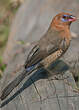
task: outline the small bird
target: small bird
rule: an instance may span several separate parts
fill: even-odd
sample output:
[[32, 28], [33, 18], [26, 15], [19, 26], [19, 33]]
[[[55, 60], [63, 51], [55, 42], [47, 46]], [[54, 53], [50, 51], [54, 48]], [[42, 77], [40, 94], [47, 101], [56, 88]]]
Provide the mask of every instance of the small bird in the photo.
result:
[[53, 19], [47, 31], [41, 38], [34, 46], [28, 55], [26, 62], [25, 60], [24, 70], [21, 74], [8, 85], [3, 90], [0, 98], [2, 99], [0, 100], [4, 100], [17, 85], [18, 87], [18, 85], [26, 76], [30, 74], [35, 70], [40, 68], [41, 67], [47, 68], [51, 63], [55, 61], [63, 55], [67, 50], [70, 44], [71, 39], [70, 28], [71, 23], [77, 20], [77, 18], [71, 14], [69, 13], [62, 12], [62, 13], [57, 14]]

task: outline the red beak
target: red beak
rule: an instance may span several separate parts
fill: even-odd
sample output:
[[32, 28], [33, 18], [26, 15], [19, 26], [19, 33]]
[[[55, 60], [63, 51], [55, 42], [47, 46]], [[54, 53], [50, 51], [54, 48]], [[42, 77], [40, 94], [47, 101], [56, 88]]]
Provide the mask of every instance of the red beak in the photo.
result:
[[69, 17], [69, 21], [73, 22], [77, 20], [77, 18], [75, 16], [71, 15]]

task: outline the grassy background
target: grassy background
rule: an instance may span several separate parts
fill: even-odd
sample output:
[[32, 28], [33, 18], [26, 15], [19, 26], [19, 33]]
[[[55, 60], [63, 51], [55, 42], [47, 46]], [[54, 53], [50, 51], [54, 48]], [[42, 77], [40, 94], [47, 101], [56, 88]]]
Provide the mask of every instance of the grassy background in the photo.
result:
[[10, 30], [10, 26], [14, 16], [15, 16], [16, 13], [18, 8], [19, 8], [19, 7], [21, 3], [19, 0], [17, 0], [13, 2], [13, 0], [0, 0], [0, 77], [1, 77], [4, 70], [6, 66], [3, 62], [3, 57], [2, 59], [3, 53], [6, 45], [7, 39], [8, 41], [8, 37]]

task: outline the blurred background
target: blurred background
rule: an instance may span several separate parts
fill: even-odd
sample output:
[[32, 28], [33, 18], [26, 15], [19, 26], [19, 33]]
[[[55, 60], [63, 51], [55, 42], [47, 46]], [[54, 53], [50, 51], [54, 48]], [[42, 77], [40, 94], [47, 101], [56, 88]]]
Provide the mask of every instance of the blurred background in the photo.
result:
[[20, 6], [24, 1], [25, 0], [0, 0], [0, 77], [1, 77], [4, 70], [6, 66], [6, 64], [4, 64], [3, 59], [3, 54], [6, 46], [6, 42], [7, 42], [10, 30], [10, 28], [13, 18], [14, 18], [17, 11]]
[[[56, 15], [56, 13], [63, 11], [73, 13], [75, 13], [73, 14], [79, 17], [79, 0], [38, 0], [40, 1], [36, 0], [32, 1], [33, 0], [0, 0], [0, 78], [1, 78], [6, 67], [6, 64], [9, 64], [4, 62], [8, 62], [9, 58], [8, 55], [13, 55], [13, 53], [16, 53], [12, 51], [16, 50], [14, 44], [13, 40], [19, 41], [18, 40], [18, 39], [20, 40], [27, 41], [28, 38], [29, 42], [32, 35], [32, 40], [34, 40], [35, 33], [36, 32], [40, 37], [42, 32], [43, 33], [45, 28], [46, 30], [48, 27], [49, 21], [51, 21], [52, 17]], [[73, 26], [71, 28], [73, 32], [73, 36], [75, 37], [79, 35], [79, 23], [77, 22], [72, 24]], [[9, 34], [12, 28], [12, 23], [14, 20], [16, 14], [18, 10], [23, 3], [23, 7], [21, 7], [14, 23], [13, 30], [10, 35]], [[29, 22], [30, 20], [33, 26], [35, 23], [35, 27], [33, 30], [33, 27], [29, 26], [31, 27], [27, 26], [31, 23]], [[74, 46], [77, 47], [79, 46], [78, 43], [75, 43], [76, 45]], [[75, 57], [76, 55], [76, 53], [77, 52], [73, 52], [75, 55], [71, 54], [72, 55]], [[76, 70], [78, 70], [79, 70], [79, 63]], [[76, 48], [79, 55], [79, 49], [77, 48]], [[8, 40], [8, 36], [12, 37]], [[68, 62], [71, 58], [71, 55], [68, 60]], [[29, 19], [32, 17], [33, 17], [33, 19]], [[32, 32], [32, 33], [29, 31], [30, 29]], [[77, 38], [76, 42], [79, 40]], [[26, 2], [29, 1], [30, 1], [30, 3]], [[29, 36], [27, 39], [26, 36]], [[38, 38], [36, 37], [35, 37], [36, 40]], [[40, 26], [38, 26], [39, 24], [40, 22]], [[6, 61], [3, 59], [7, 59]], [[74, 70], [74, 74], [76, 73]], [[14, 45], [13, 46], [13, 47], [10, 46]], [[14, 48], [14, 50], [11, 49]], [[75, 51], [75, 47], [74, 49], [74, 51]], [[77, 73], [78, 75], [79, 71]], [[31, 4], [30, 6], [28, 5]], [[28, 27], [29, 29], [26, 28]], [[40, 27], [40, 31], [39, 29]], [[8, 43], [6, 42], [8, 41]], [[8, 46], [6, 45], [8, 44]], [[7, 50], [6, 48], [7, 46]], [[6, 54], [7, 52], [8, 54]], [[25, 14], [26, 13], [28, 14]], [[29, 33], [31, 34], [28, 34]], [[73, 57], [72, 58], [73, 60]], [[76, 66], [75, 67], [76, 69]]]

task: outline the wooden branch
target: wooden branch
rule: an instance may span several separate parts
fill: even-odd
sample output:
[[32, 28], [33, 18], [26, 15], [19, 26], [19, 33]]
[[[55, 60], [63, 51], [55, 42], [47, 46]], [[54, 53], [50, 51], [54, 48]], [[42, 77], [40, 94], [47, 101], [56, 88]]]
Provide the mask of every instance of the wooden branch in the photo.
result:
[[[71, 72], [75, 74], [79, 72], [79, 46], [79, 39], [78, 37], [72, 39], [71, 45], [66, 54], [65, 54], [61, 60], [59, 60], [53, 64], [52, 64], [50, 68], [49, 68], [52, 73], [53, 74], [49, 77], [46, 71], [42, 69], [34, 73], [30, 76], [24, 79], [17, 88], [15, 88], [9, 96], [2, 102], [1, 103], [1, 110], [78, 110], [79, 108], [79, 94], [77, 89], [75, 89], [76, 85]], [[1, 90], [19, 74], [22, 72], [22, 67], [15, 75], [14, 72], [18, 67], [24, 63], [30, 50], [34, 44], [33, 42], [34, 42], [40, 39], [45, 32], [47, 30], [53, 16], [60, 10], [62, 10], [62, 7], [64, 7], [64, 5], [61, 6], [61, 0], [60, 2], [51, 0], [44, 0], [40, 1], [34, 0], [28, 0], [26, 4], [25, 4], [20, 8], [14, 21], [12, 27], [6, 51], [5, 58], [8, 65], [4, 73], [4, 76], [0, 83], [1, 85]], [[62, 1], [62, 4], [66, 4], [65, 5], [68, 10], [68, 4], [70, 1], [69, 10], [71, 6], [72, 10], [73, 8], [73, 4], [74, 2], [78, 6], [77, 2], [73, 0], [65, 0], [67, 1]], [[21, 41], [22, 40], [25, 42], [30, 44], [29, 46], [19, 45], [15, 42]], [[57, 75], [62, 80], [54, 80], [56, 79], [60, 79], [53, 75], [57, 73]], [[56, 9], [57, 6], [61, 8], [57, 9], [59, 8]]]

